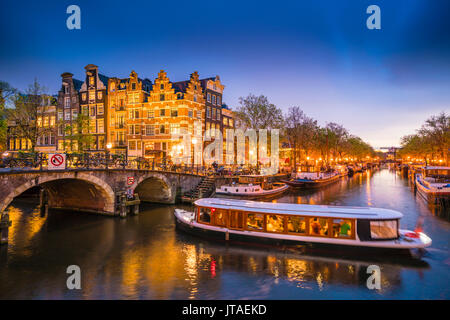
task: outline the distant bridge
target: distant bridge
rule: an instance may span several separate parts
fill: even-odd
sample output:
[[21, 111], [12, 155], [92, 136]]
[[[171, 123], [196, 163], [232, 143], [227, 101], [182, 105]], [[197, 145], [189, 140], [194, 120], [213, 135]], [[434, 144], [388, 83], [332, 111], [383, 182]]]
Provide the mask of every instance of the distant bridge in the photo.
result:
[[116, 207], [118, 194], [130, 189], [139, 194], [141, 201], [161, 203], [175, 203], [177, 196], [195, 187], [201, 180], [203, 175], [192, 173], [143, 169], [145, 170], [118, 168], [113, 169], [105, 168], [76, 168], [61, 170], [32, 169], [10, 170], [0, 169], [0, 192], [0, 213], [3, 213], [10, 203], [18, 196], [29, 189], [38, 186], [43, 188], [48, 196], [48, 208], [55, 208], [70, 209], [112, 215], [118, 214]]

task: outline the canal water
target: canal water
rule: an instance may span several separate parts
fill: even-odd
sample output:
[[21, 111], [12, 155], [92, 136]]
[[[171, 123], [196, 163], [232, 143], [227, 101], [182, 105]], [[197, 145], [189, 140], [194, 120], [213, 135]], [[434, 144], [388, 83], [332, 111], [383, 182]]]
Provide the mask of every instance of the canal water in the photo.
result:
[[[8, 208], [12, 223], [9, 246], [0, 247], [0, 299], [450, 299], [450, 230], [449, 213], [429, 206], [416, 194], [408, 181], [392, 171], [384, 170], [359, 174], [317, 191], [298, 191], [270, 201], [296, 203], [382, 207], [403, 211], [402, 228], [414, 229], [418, 218], [424, 217], [423, 229], [434, 241], [421, 262], [401, 261], [397, 259], [367, 261], [357, 258], [311, 256], [275, 248], [242, 247], [206, 241], [176, 231], [172, 212], [176, 206], [145, 205], [138, 216], [121, 220], [75, 212], [50, 212], [46, 217], [41, 217], [35, 204], [18, 199]], [[81, 269], [81, 290], [68, 290], [66, 286], [68, 265], [78, 265]], [[377, 264], [381, 271], [381, 289], [367, 289], [367, 266]]]

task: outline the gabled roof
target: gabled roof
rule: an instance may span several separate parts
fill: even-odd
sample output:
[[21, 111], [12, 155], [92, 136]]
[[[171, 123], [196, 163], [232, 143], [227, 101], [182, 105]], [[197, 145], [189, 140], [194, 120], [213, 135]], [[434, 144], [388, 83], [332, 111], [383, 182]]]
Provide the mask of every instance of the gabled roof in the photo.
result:
[[81, 87], [83, 83], [84, 82], [77, 79], [71, 79], [73, 80], [73, 84], [76, 91], [80, 91]]
[[205, 90], [207, 86], [207, 81], [212, 80], [210, 81], [215, 81], [215, 77], [211, 77], [202, 79], [199, 80], [203, 89]]
[[188, 80], [184, 81], [174, 82], [171, 84], [175, 91], [175, 93], [180, 92], [184, 93], [186, 90], [190, 81]]
[[99, 76], [100, 81], [102, 81], [105, 86], [107, 86], [109, 78], [109, 77], [106, 76], [102, 74], [98, 73], [98, 78]]

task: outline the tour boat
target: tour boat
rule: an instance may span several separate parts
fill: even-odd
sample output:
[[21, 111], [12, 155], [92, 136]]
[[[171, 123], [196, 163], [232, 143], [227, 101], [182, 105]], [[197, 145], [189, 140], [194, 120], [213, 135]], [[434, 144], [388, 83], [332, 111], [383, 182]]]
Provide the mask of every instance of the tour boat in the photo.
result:
[[416, 173], [415, 180], [417, 188], [418, 193], [424, 197], [429, 203], [434, 204], [438, 204], [442, 203], [448, 205], [450, 198], [450, 167], [436, 166], [429, 166], [422, 168], [420, 173]]
[[361, 254], [410, 252], [414, 249], [422, 249], [431, 245], [431, 238], [419, 231], [404, 230], [399, 228], [399, 220], [403, 217], [402, 213], [393, 210], [369, 207], [354, 207], [319, 205], [293, 204], [210, 198], [204, 198], [196, 201], [194, 211], [175, 209], [174, 214], [177, 227], [187, 232], [195, 235], [213, 239], [240, 243], [249, 242], [271, 245], [302, 248], [306, 250], [323, 249], [336, 253], [345, 250]]
[[278, 195], [284, 192], [288, 189], [288, 186], [284, 183], [275, 182], [271, 183], [266, 180], [268, 180], [267, 176], [261, 175], [240, 175], [238, 183], [234, 183], [223, 185], [216, 189], [216, 194], [220, 197], [224, 196], [229, 197], [238, 197], [242, 198], [253, 199]]
[[294, 188], [317, 188], [336, 182], [340, 179], [341, 175], [338, 171], [332, 171], [330, 172], [300, 172], [296, 173], [295, 177], [289, 180], [281, 180], [285, 183]]

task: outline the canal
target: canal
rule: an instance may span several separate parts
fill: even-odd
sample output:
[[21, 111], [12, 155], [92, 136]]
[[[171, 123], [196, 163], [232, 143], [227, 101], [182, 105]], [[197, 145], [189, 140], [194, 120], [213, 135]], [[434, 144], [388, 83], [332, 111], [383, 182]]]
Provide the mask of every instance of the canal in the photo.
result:
[[[76, 212], [52, 212], [41, 218], [36, 204], [23, 200], [15, 200], [8, 209], [12, 222], [9, 245], [0, 248], [0, 299], [450, 299], [450, 256], [449, 247], [450, 231], [449, 212], [429, 207], [415, 192], [408, 181], [392, 171], [384, 170], [359, 174], [317, 191], [290, 193], [271, 201], [297, 203], [384, 207], [401, 211], [405, 215], [400, 224], [402, 228], [414, 229], [419, 215], [424, 218], [423, 229], [434, 241], [421, 262], [400, 262], [395, 259], [367, 261], [358, 258], [313, 256], [272, 248], [241, 247], [205, 241], [176, 231], [172, 214], [176, 206], [144, 205], [139, 216], [123, 219], [109, 218]], [[81, 290], [67, 290], [66, 285], [66, 267], [77, 264], [81, 269]], [[367, 266], [377, 264], [381, 270], [381, 290], [371, 290], [366, 287]]]

